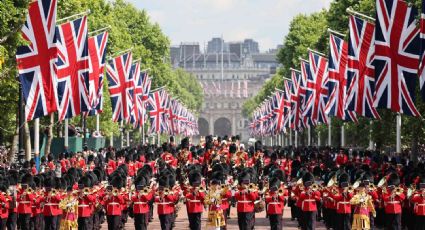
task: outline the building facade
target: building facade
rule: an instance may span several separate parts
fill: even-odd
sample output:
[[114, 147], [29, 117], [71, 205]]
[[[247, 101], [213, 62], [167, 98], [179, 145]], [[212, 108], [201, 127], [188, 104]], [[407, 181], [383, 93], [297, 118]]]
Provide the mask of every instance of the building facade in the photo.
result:
[[[243, 141], [249, 140], [249, 122], [248, 118], [243, 116], [242, 111], [242, 106], [246, 100], [256, 95], [264, 83], [275, 73], [278, 66], [275, 53], [260, 53], [258, 47], [258, 43], [251, 39], [246, 39], [242, 42], [225, 43], [220, 39], [213, 39], [208, 44], [207, 52], [194, 54], [180, 60], [172, 65], [182, 68], [194, 75], [202, 86], [204, 91], [204, 101], [198, 122], [201, 136], [212, 134], [219, 136], [229, 135], [228, 136], [240, 135]], [[220, 43], [225, 46], [224, 52], [214, 52], [221, 49]]]

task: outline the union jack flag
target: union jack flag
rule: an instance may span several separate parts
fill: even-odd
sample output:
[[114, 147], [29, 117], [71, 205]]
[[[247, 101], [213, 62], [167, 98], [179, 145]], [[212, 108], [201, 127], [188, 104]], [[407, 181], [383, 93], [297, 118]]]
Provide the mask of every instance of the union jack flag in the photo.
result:
[[346, 97], [346, 81], [347, 83], [346, 74], [347, 62], [348, 50], [348, 46], [346, 42], [342, 39], [338, 37], [331, 33], [329, 41], [330, 43], [330, 48], [328, 68], [329, 75], [327, 84], [328, 90], [328, 102], [325, 109], [326, 114], [330, 116], [335, 116], [344, 121], [353, 121], [357, 122], [356, 114], [352, 111], [348, 111], [345, 109]]
[[178, 119], [177, 115], [178, 113], [177, 109], [179, 109], [179, 105], [178, 101], [174, 99], [170, 99], [170, 103], [169, 108], [167, 111], [168, 120], [169, 124], [168, 125], [170, 134], [173, 135], [179, 134], [178, 133], [178, 124], [177, 126]]
[[164, 89], [161, 89], [151, 93], [150, 94], [148, 102], [150, 119], [151, 126], [150, 133], [164, 133], [168, 132], [168, 122], [166, 117], [166, 113], [168, 108], [168, 96]]
[[306, 109], [307, 103], [307, 98], [306, 96], [307, 92], [306, 88], [307, 84], [307, 79], [311, 78], [312, 73], [311, 72], [310, 65], [309, 61], [301, 60], [301, 77], [299, 83], [299, 93], [298, 91], [299, 97], [298, 95], [300, 102], [300, 110], [301, 114], [300, 117], [301, 121], [299, 124], [298, 130], [300, 131], [304, 128], [308, 128], [309, 127], [314, 126], [318, 123], [317, 122], [313, 120], [311, 116], [305, 116], [304, 113]]
[[301, 108], [303, 101], [302, 102], [305, 93], [301, 87], [301, 83], [302, 79], [301, 72], [293, 69], [292, 68], [291, 73], [292, 84], [291, 95], [290, 124], [290, 128], [294, 130], [298, 130], [302, 126], [301, 119]]
[[132, 102], [133, 88], [134, 80], [131, 74], [132, 60], [132, 53], [127, 53], [108, 61], [107, 70], [107, 75], [109, 91], [112, 105], [112, 118], [114, 122], [126, 121], [128, 123], [130, 120], [130, 114], [132, 110]]
[[19, 73], [19, 77], [25, 101], [25, 115], [27, 121], [44, 116], [57, 111], [56, 90], [54, 63], [58, 54], [55, 45], [55, 33], [57, 5], [57, 0], [40, 0], [30, 2], [26, 21], [21, 30], [23, 37], [30, 44], [18, 47], [16, 56]]
[[416, 116], [420, 116], [419, 112], [414, 105], [415, 95], [415, 87], [417, 83], [417, 75], [419, 63], [419, 50], [420, 52], [419, 30], [416, 26], [416, 20], [417, 12], [414, 7], [409, 7], [406, 2], [399, 0], [376, 0], [377, 19], [375, 33], [375, 58], [373, 63], [375, 67], [376, 90], [374, 97], [374, 106], [380, 108], [387, 108], [395, 112]]
[[132, 107], [130, 117], [130, 123], [132, 123], [134, 128], [136, 128], [140, 127], [142, 114], [142, 103], [140, 103], [141, 100], [143, 96], [143, 92], [141, 75], [140, 70], [140, 62], [135, 62], [132, 66], [130, 74], [132, 77], [134, 81], [133, 86], [133, 91], [132, 89], [133, 95], [131, 96], [132, 102]]
[[89, 101], [92, 108], [88, 115], [92, 116], [102, 112], [103, 108], [103, 91], [104, 77], [106, 56], [108, 37], [109, 35], [107, 31], [102, 33], [88, 38], [89, 60], [90, 67], [89, 78]]
[[425, 101], [425, 86], [424, 88], [425, 80], [425, 1], [422, 1], [422, 5], [420, 21], [420, 32], [421, 44], [421, 48], [420, 55], [421, 53], [420, 61], [420, 65], [418, 73], [420, 80], [420, 86], [422, 98], [423, 101]]
[[284, 94], [283, 92], [278, 90], [279, 91], [276, 91], [272, 99], [273, 111], [273, 133], [279, 133], [283, 131], [284, 125], [284, 120], [285, 116], [284, 111], [284, 102], [285, 104], [284, 98]]
[[316, 123], [321, 123], [328, 124], [328, 118], [325, 112], [325, 108], [327, 100], [328, 90], [326, 86], [328, 79], [328, 71], [327, 73], [328, 60], [324, 57], [318, 54], [313, 52], [309, 52], [309, 58], [310, 74], [307, 75], [306, 94], [306, 105], [303, 116], [311, 118], [312, 121]]
[[147, 72], [143, 72], [135, 76], [134, 83], [135, 81], [134, 90], [134, 98], [135, 102], [134, 103], [135, 105], [133, 111], [134, 109], [135, 112], [137, 107], [138, 115], [138, 124], [136, 125], [140, 126], [143, 125], [146, 121], [146, 112], [147, 102], [149, 98], [149, 94], [151, 85], [151, 81], [149, 77]]
[[375, 88], [374, 69], [372, 63], [374, 56], [374, 35], [375, 25], [355, 16], [349, 16], [349, 36], [350, 34], [349, 43], [348, 55], [347, 78], [347, 91], [345, 108], [349, 111], [354, 111], [358, 115], [371, 118], [380, 119], [379, 114], [373, 104], [373, 96]]
[[89, 65], [88, 44], [88, 35], [87, 16], [63, 24], [56, 27], [56, 43], [58, 51], [58, 57], [55, 66], [57, 70], [57, 96], [59, 121], [77, 116], [83, 112], [88, 112], [91, 108], [88, 96]]
[[285, 88], [283, 98], [284, 96], [284, 117], [283, 126], [282, 128], [286, 127], [289, 128], [290, 119], [291, 113], [291, 104], [293, 89], [293, 83], [289, 81], [285, 80], [284, 83]]

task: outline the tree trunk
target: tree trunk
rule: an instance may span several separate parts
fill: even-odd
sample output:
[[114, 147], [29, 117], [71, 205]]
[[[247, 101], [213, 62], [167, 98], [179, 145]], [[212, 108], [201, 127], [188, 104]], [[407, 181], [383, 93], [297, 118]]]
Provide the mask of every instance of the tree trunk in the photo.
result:
[[31, 146], [31, 142], [30, 131], [28, 122], [25, 122], [24, 127], [25, 132], [24, 133], [25, 152], [25, 159], [29, 161], [31, 158], [31, 153], [32, 151]]
[[48, 128], [48, 132], [47, 141], [45, 149], [45, 154], [46, 160], [50, 153], [51, 145], [53, 137], [53, 132], [54, 118], [54, 114], [53, 112], [50, 116], [50, 122]]

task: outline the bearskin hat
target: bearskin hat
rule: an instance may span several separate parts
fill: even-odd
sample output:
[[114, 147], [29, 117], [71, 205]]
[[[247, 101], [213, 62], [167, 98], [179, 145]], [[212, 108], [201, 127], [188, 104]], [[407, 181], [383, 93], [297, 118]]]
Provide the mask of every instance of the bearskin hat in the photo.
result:
[[302, 179], [304, 186], [308, 187], [309, 186], [314, 183], [314, 178], [313, 174], [309, 173], [306, 173], [302, 178]]
[[391, 173], [388, 177], [388, 178], [387, 182], [388, 186], [399, 186], [400, 182], [400, 178], [399, 178], [398, 174], [394, 173]]
[[199, 171], [193, 171], [191, 172], [190, 172], [188, 176], [189, 182], [190, 185], [193, 186], [197, 186], [201, 184], [201, 179], [202, 177]]

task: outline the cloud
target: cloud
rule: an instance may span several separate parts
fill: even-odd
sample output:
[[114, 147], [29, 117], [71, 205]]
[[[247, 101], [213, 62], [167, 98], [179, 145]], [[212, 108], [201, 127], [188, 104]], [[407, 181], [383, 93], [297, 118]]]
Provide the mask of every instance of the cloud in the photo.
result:
[[158, 22], [162, 28], [165, 34], [169, 36], [173, 44], [180, 44], [180, 42], [198, 42], [202, 45], [213, 37], [222, 36], [227, 41], [241, 40], [245, 38], [252, 38], [258, 41], [262, 50], [267, 50], [274, 47], [282, 42], [289, 29], [289, 24], [293, 17], [300, 13], [311, 13], [329, 7], [331, 0], [153, 0], [127, 0], [139, 8], [146, 10], [154, 22]]

